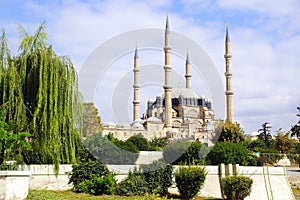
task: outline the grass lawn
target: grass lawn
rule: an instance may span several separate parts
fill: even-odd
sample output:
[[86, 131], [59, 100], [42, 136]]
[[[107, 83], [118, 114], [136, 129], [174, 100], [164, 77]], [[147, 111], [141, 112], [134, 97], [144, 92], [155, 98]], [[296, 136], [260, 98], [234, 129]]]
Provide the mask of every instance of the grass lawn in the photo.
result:
[[[59, 200], [78, 200], [76, 199], [83, 200], [164, 200], [168, 198], [161, 198], [154, 195], [136, 196], [130, 197], [120, 196], [116, 196], [110, 195], [112, 196], [105, 195], [99, 196], [95, 196], [82, 193], [76, 193], [69, 190], [67, 191], [59, 191], [39, 190], [30, 190], [29, 193], [28, 198], [27, 196], [26, 200], [54, 200], [52, 199]], [[199, 200], [209, 200], [206, 198], [197, 197], [194, 199]], [[177, 198], [174, 197], [170, 199], [179, 199], [181, 198]], [[214, 199], [209, 199], [212, 200]]]

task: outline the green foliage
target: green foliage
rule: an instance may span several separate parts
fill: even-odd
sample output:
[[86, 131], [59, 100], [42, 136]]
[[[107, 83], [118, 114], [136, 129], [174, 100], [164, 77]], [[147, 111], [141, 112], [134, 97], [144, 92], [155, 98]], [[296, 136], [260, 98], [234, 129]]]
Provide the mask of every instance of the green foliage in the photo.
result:
[[185, 140], [182, 140], [177, 142], [171, 143], [163, 148], [163, 157], [166, 163], [179, 164], [179, 163], [192, 164], [190, 163], [197, 164], [203, 164], [204, 162], [204, 156], [208, 153], [209, 149], [209, 148], [198, 141], [193, 141], [193, 142]]
[[92, 102], [87, 102], [89, 103], [83, 103], [82, 110], [83, 116], [82, 114], [83, 124], [83, 128], [82, 132], [84, 137], [88, 136], [89, 135], [97, 133], [101, 133], [103, 129], [101, 122], [101, 119], [98, 113], [98, 110]]
[[298, 138], [300, 137], [300, 107], [297, 107], [298, 112], [297, 117], [299, 117], [297, 124], [296, 123], [293, 127], [292, 125], [291, 131], [292, 133], [291, 135], [292, 137], [295, 136]]
[[149, 191], [149, 193], [155, 194], [159, 194], [163, 196], [167, 195], [168, 189], [172, 184], [172, 178], [173, 166], [169, 164], [167, 164], [161, 159], [162, 160], [154, 161], [150, 164], [144, 164], [140, 165], [140, 173], [142, 173], [145, 180], [146, 180]]
[[166, 137], [156, 137], [154, 138], [149, 142], [150, 146], [154, 146], [162, 148], [166, 146], [169, 142], [168, 143], [168, 138]]
[[21, 42], [19, 48], [19, 52], [17, 56], [11, 57], [7, 46], [7, 42], [4, 31], [2, 35], [0, 45], [0, 107], [3, 112], [5, 122], [13, 121], [15, 125], [14, 130], [15, 133], [28, 132], [32, 133], [31, 143], [33, 151], [22, 151], [26, 164], [32, 164], [39, 163], [55, 165], [55, 171], [58, 173], [59, 163], [75, 163], [76, 159], [75, 155], [77, 142], [80, 142], [79, 137], [81, 126], [81, 99], [78, 88], [77, 75], [76, 71], [69, 58], [56, 55], [51, 47], [46, 44], [47, 35], [45, 29], [45, 22], [38, 27], [34, 35], [30, 35], [20, 26]]
[[103, 177], [110, 173], [107, 167], [103, 164], [98, 161], [91, 161], [89, 162], [84, 162], [72, 166], [72, 172], [70, 175], [69, 183], [72, 183], [74, 187], [75, 191], [78, 191], [78, 185], [82, 182], [86, 180], [90, 180], [92, 179], [94, 175], [96, 175], [100, 177]]
[[118, 195], [122, 196], [126, 196], [145, 195], [149, 191], [146, 180], [145, 179], [142, 173], [138, 172], [136, 168], [134, 168], [134, 172], [132, 172], [130, 171], [127, 178], [122, 181], [118, 184], [117, 185], [115, 193]]
[[253, 180], [248, 177], [242, 176], [228, 176], [221, 179], [221, 185], [224, 193], [228, 200], [242, 200], [246, 197], [250, 195], [253, 182]]
[[206, 159], [208, 164], [217, 165], [222, 163], [229, 164], [252, 165], [256, 165], [256, 163], [254, 163], [252, 153], [245, 148], [241, 143], [222, 142], [218, 142], [207, 155]]
[[264, 122], [266, 123], [262, 124], [262, 128], [257, 131], [261, 134], [258, 135], [258, 139], [264, 142], [267, 148], [268, 148], [272, 147], [273, 139], [272, 140], [271, 130], [269, 130], [273, 127], [271, 127], [269, 122]]
[[253, 140], [245, 147], [249, 150], [255, 152], [263, 152], [261, 151], [267, 149], [267, 148], [264, 142], [260, 140]]
[[242, 142], [245, 140], [245, 136], [244, 131], [237, 122], [233, 123], [226, 121], [223, 125], [221, 129], [221, 132], [218, 141], [221, 142], [230, 142], [237, 143]]
[[299, 164], [300, 166], [300, 154], [287, 154], [287, 158], [289, 159], [291, 163], [295, 164]]
[[175, 176], [175, 181], [178, 189], [183, 199], [191, 199], [195, 196], [196, 196], [204, 184], [206, 177], [207, 173], [204, 167], [194, 166], [188, 165], [190, 166], [181, 166], [176, 170], [174, 174]]
[[299, 154], [300, 152], [300, 143], [296, 143], [295, 146], [295, 148], [293, 153]]
[[[30, 134], [25, 132], [15, 133], [13, 129], [14, 129], [14, 125], [10, 122], [9, 124], [2, 120], [2, 113], [0, 113], [0, 166], [2, 165], [4, 161], [13, 160], [17, 162], [19, 164], [23, 162], [23, 158], [22, 153], [21, 155], [22, 150], [28, 150], [32, 149], [30, 144], [27, 140], [32, 135]], [[7, 167], [9, 168], [9, 166], [6, 166]]]
[[140, 151], [148, 151], [150, 147], [148, 140], [145, 138], [144, 137], [144, 136], [139, 134], [139, 135], [132, 136], [127, 139], [126, 141], [129, 142], [133, 143], [138, 149]]
[[280, 150], [281, 153], [288, 153], [294, 151], [296, 145], [296, 141], [294, 139], [290, 138], [289, 139], [289, 134], [288, 132], [284, 133], [280, 128], [277, 132], [277, 135], [275, 137], [275, 149]]
[[154, 194], [159, 194], [163, 196], [167, 195], [168, 189], [172, 184], [172, 177], [173, 167], [172, 165], [168, 165], [161, 160], [157, 161], [152, 162], [154, 163], [141, 165], [139, 169], [135, 168], [133, 172], [134, 173], [130, 172], [127, 178], [118, 184], [116, 191], [116, 194], [121, 195], [129, 196], [136, 195], [143, 195], [147, 193]]
[[101, 194], [111, 195], [113, 192], [114, 191], [116, 182], [115, 175], [111, 173], [109, 173], [101, 177], [98, 175], [93, 174], [91, 178], [92, 179], [87, 179], [81, 182], [77, 185], [77, 192], [81, 192], [94, 195], [103, 195]]
[[89, 151], [91, 155], [92, 155], [100, 161], [107, 164], [134, 164], [138, 157], [139, 156], [137, 147], [132, 143], [128, 141], [124, 142], [115, 138], [113, 138], [110, 134], [109, 139], [106, 137], [104, 137], [100, 134], [94, 134], [87, 137], [87, 138], [84, 142], [84, 144]]
[[260, 158], [261, 156], [260, 161], [261, 159], [263, 163], [266, 164], [272, 164], [276, 163], [281, 159], [283, 159], [284, 155], [277, 153], [260, 153]]

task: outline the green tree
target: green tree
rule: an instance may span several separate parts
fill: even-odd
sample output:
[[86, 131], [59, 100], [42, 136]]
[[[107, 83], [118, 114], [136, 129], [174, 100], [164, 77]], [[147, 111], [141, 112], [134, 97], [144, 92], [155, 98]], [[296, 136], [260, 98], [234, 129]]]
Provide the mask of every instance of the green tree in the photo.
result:
[[148, 141], [143, 135], [140, 134], [133, 136], [130, 137], [125, 141], [133, 143], [139, 150], [140, 151], [146, 151], [148, 150], [150, 146]]
[[275, 148], [283, 153], [287, 153], [293, 151], [295, 149], [296, 141], [293, 139], [289, 138], [289, 134], [288, 132], [286, 133], [283, 132], [282, 129], [280, 129], [277, 131], [277, 135], [275, 137]]
[[152, 139], [149, 143], [151, 146], [155, 146], [163, 148], [164, 147], [169, 143], [168, 140], [168, 138], [166, 137], [156, 137]]
[[82, 124], [81, 97], [78, 89], [77, 76], [76, 70], [68, 57], [62, 57], [55, 54], [51, 46], [46, 44], [47, 35], [45, 29], [45, 22], [38, 27], [34, 35], [30, 35], [20, 26], [21, 42], [19, 48], [19, 54], [11, 59], [6, 40], [5, 33], [2, 34], [0, 48], [0, 105], [4, 115], [4, 121], [8, 122], [11, 121], [15, 122], [14, 132], [29, 132], [33, 135], [31, 141], [33, 151], [23, 151], [25, 162], [29, 164], [40, 163], [55, 165], [55, 171], [58, 173], [59, 163], [72, 163], [76, 162], [76, 146], [80, 141], [79, 137]]
[[266, 146], [266, 147], [270, 148], [272, 144], [273, 138], [272, 140], [271, 130], [269, 130], [273, 127], [271, 127], [269, 122], [266, 122], [262, 124], [262, 128], [258, 130], [259, 136], [258, 134], [258, 139], [264, 142]]
[[210, 148], [198, 141], [192, 141], [194, 142], [184, 140], [172, 143], [164, 147], [163, 152], [163, 158], [167, 163], [178, 164], [182, 163], [189, 164], [203, 164], [205, 155], [208, 153]]
[[291, 128], [291, 132], [292, 132], [291, 136], [297, 136], [295, 137], [300, 138], [300, 107], [297, 107], [298, 111], [297, 117], [298, 116], [299, 118], [297, 124], [296, 124]]
[[222, 142], [218, 142], [211, 150], [207, 155], [206, 158], [208, 164], [217, 165], [222, 163], [229, 164], [251, 165], [256, 165], [256, 157], [253, 153], [249, 151], [240, 143]]
[[87, 102], [89, 103], [83, 103], [82, 110], [83, 116], [82, 114], [83, 122], [83, 128], [82, 132], [84, 137], [86, 137], [92, 134], [97, 133], [101, 133], [103, 129], [101, 122], [101, 119], [99, 115], [98, 110], [92, 102]]
[[218, 140], [219, 142], [223, 142], [227, 141], [228, 142], [232, 142], [237, 143], [242, 142], [245, 140], [245, 136], [244, 131], [237, 122], [233, 123], [226, 121], [223, 125], [221, 129], [221, 132]]
[[91, 134], [84, 142], [84, 144], [89, 151], [91, 155], [92, 155], [100, 161], [106, 164], [134, 164], [138, 157], [139, 156], [137, 147], [132, 143], [131, 142], [127, 142], [121, 141], [116, 138], [112, 138], [112, 140], [110, 140], [106, 137], [105, 137], [100, 134]]

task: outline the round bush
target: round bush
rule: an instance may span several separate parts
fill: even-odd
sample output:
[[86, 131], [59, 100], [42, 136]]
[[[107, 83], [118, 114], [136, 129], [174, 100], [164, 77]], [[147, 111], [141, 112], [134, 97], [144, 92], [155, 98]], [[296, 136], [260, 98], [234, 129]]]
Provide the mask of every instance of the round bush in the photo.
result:
[[178, 189], [182, 198], [185, 199], [191, 199], [195, 196], [196, 196], [204, 184], [206, 177], [206, 171], [204, 167], [195, 166], [191, 166], [185, 167], [187, 166], [180, 166], [182, 167], [178, 168], [174, 175], [175, 175], [175, 181]]
[[223, 191], [224, 195], [226, 196], [228, 200], [242, 200], [249, 195], [250, 195], [253, 182], [253, 180], [248, 177], [242, 176], [229, 176], [221, 179], [221, 184]]

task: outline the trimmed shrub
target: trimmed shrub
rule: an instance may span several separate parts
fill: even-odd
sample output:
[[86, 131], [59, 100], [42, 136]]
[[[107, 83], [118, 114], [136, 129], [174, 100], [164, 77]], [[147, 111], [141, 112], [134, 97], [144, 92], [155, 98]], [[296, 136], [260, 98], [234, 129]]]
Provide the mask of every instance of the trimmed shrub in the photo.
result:
[[149, 192], [148, 191], [147, 183], [142, 174], [138, 172], [136, 168], [134, 168], [134, 172], [132, 172], [130, 171], [127, 178], [119, 183], [117, 185], [115, 193], [118, 195], [122, 196], [126, 196], [143, 195]]
[[163, 157], [166, 163], [179, 164], [203, 164], [205, 163], [204, 156], [208, 153], [209, 149], [209, 148], [198, 141], [191, 142], [186, 140], [182, 140], [184, 141], [180, 141], [172, 143], [164, 147], [163, 152]]
[[98, 161], [89, 161], [91, 162], [86, 162], [74, 165], [71, 167], [73, 168], [71, 173], [70, 176], [69, 184], [72, 183], [73, 183], [74, 189], [76, 191], [79, 189], [77, 188], [79, 184], [79, 183], [83, 182], [83, 181], [92, 179], [94, 175], [99, 175], [97, 176], [102, 177], [110, 173], [107, 167], [103, 164]]
[[104, 194], [112, 194], [114, 190], [116, 182], [115, 176], [113, 173], [109, 172], [108, 168], [103, 164], [98, 161], [89, 161], [91, 162], [87, 162], [81, 163], [77, 165], [73, 165], [72, 173], [70, 174], [70, 178], [69, 183], [73, 183], [73, 189], [78, 192], [82, 192], [95, 195]]
[[250, 195], [253, 182], [253, 181], [251, 178], [243, 176], [228, 176], [221, 179], [221, 184], [223, 192], [223, 193], [227, 198], [229, 200], [242, 200], [249, 195]]
[[147, 193], [154, 194], [159, 194], [163, 196], [167, 195], [168, 189], [172, 184], [172, 175], [173, 167], [172, 165], [168, 165], [161, 160], [155, 161], [153, 163], [145, 165], [141, 165], [139, 169], [134, 168], [134, 171], [129, 173], [128, 177], [126, 179], [119, 183], [116, 190], [116, 194], [121, 195], [129, 196], [136, 195], [143, 195]]
[[240, 143], [222, 142], [218, 142], [207, 155], [206, 159], [207, 163], [214, 165], [217, 165], [222, 163], [229, 164], [236, 164], [245, 165], [256, 164], [252, 162], [254, 157], [250, 156], [253, 153], [249, 151]]
[[155, 194], [159, 194], [163, 196], [167, 195], [168, 189], [172, 184], [172, 178], [173, 166], [169, 164], [167, 164], [161, 159], [162, 160], [154, 161], [150, 164], [144, 164], [140, 166], [140, 171], [143, 175], [145, 180], [146, 180], [149, 191], [149, 193]]
[[195, 196], [196, 196], [204, 184], [206, 177], [207, 172], [206, 171], [204, 167], [194, 166], [189, 166], [182, 166], [178, 168], [174, 175], [175, 175], [175, 181], [182, 198], [187, 200], [191, 199]]
[[93, 174], [91, 179], [88, 179], [81, 182], [77, 185], [77, 191], [94, 195], [103, 195], [101, 194], [111, 195], [113, 192], [114, 191], [116, 182], [115, 175], [111, 173], [109, 173], [102, 177], [101, 177], [98, 175]]

